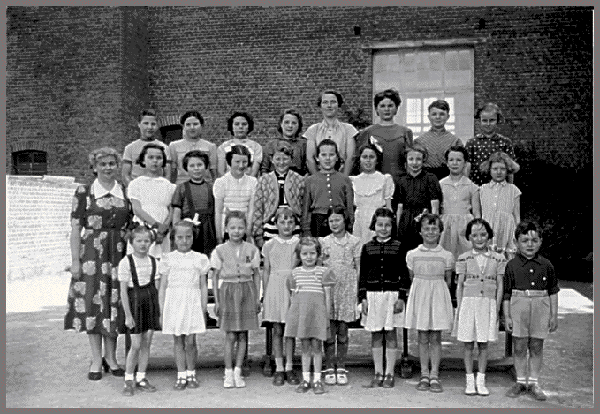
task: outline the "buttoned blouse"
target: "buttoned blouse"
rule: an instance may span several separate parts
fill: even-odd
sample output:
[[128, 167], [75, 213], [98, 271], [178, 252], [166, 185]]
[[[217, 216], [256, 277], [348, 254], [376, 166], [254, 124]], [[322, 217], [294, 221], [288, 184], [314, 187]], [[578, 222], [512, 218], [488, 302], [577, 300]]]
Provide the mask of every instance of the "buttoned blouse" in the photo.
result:
[[550, 261], [543, 257], [537, 254], [533, 259], [528, 259], [519, 252], [516, 256], [507, 263], [506, 268], [504, 282], [504, 300], [510, 300], [513, 289], [518, 290], [547, 290], [549, 296], [559, 292], [558, 280], [553, 266]]
[[351, 227], [354, 220], [353, 206], [354, 198], [353, 186], [350, 178], [336, 171], [329, 173], [325, 173], [319, 172], [308, 177], [305, 182], [306, 187], [303, 202], [303, 214], [302, 218], [303, 224], [303, 231], [310, 231], [311, 213], [326, 214], [333, 207], [340, 206], [346, 208], [346, 216]]
[[455, 182], [449, 176], [444, 178], [439, 182], [443, 195], [442, 214], [466, 214], [471, 213], [473, 199], [479, 191], [479, 187], [472, 182], [469, 178], [462, 176], [459, 180]]
[[[497, 278], [505, 274], [506, 261], [503, 255], [495, 252], [490, 251], [483, 253], [472, 251], [461, 254], [457, 260], [456, 265], [456, 273], [460, 275], [464, 275], [463, 297], [486, 297], [492, 299], [496, 299], [497, 289]], [[479, 260], [484, 257], [483, 261]], [[482, 262], [483, 266], [478, 262]]]
[[220, 270], [219, 279], [225, 282], [242, 282], [252, 280], [254, 270], [259, 268], [260, 264], [260, 254], [257, 247], [247, 242], [243, 242], [239, 245], [235, 245], [231, 242], [227, 242], [217, 246], [211, 255], [211, 268]]

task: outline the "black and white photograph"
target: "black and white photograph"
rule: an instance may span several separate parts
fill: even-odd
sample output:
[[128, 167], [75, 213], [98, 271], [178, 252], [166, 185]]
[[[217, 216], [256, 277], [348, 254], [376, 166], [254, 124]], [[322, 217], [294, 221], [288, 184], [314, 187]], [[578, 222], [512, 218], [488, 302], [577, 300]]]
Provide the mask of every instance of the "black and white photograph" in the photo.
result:
[[582, 409], [594, 407], [593, 197], [582, 195], [593, 187], [594, 6], [590, 5], [474, 6], [328, 5], [119, 6], [15, 5], [6, 6], [6, 408], [521, 408]]

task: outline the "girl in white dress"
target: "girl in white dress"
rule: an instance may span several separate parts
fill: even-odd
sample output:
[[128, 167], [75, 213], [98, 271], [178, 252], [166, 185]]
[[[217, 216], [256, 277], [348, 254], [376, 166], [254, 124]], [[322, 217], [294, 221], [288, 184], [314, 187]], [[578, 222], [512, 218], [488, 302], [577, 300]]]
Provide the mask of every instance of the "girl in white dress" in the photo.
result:
[[162, 319], [162, 333], [167, 334], [172, 334], [174, 339], [174, 351], [178, 374], [174, 389], [181, 390], [188, 388], [198, 388], [195, 369], [197, 349], [194, 339], [196, 334], [206, 332], [205, 315], [207, 311], [208, 293], [206, 275], [210, 267], [210, 261], [206, 255], [191, 250], [193, 242], [193, 223], [186, 221], [180, 221], [174, 225], [174, 240], [177, 250], [166, 254], [159, 266], [162, 282], [160, 288], [159, 297]]
[[373, 215], [376, 209], [380, 207], [386, 207], [391, 210], [391, 202], [395, 187], [392, 177], [388, 174], [382, 174], [380, 171], [383, 158], [382, 151], [374, 144], [368, 143], [360, 147], [356, 161], [359, 165], [361, 173], [357, 176], [351, 176], [354, 191], [355, 219], [353, 227], [353, 235], [360, 239], [362, 246], [375, 236], [375, 232], [369, 229]]

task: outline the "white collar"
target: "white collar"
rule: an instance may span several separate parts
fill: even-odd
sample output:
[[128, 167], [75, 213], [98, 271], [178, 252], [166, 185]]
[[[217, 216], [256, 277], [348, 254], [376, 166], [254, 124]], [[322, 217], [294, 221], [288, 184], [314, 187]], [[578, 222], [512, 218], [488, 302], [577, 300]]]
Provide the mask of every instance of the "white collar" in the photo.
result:
[[427, 248], [422, 244], [418, 247], [421, 251], [425, 251], [438, 252], [442, 250], [442, 246], [438, 244], [436, 247], [432, 248]]
[[482, 255], [486, 257], [490, 257], [491, 255], [489, 248], [486, 252], [477, 252], [474, 248], [472, 251], [473, 256], [477, 256]]
[[110, 194], [117, 198], [124, 199], [124, 195], [121, 187], [118, 182], [115, 181], [114, 185], [110, 190], [106, 190], [100, 183], [96, 177], [92, 185], [92, 189], [95, 199], [101, 198], [108, 194]]
[[277, 235], [277, 236], [274, 237], [279, 243], [291, 245], [298, 241], [299, 237], [298, 235], [294, 235], [289, 239], [286, 240], [282, 238]]
[[507, 181], [506, 180], [502, 182], [497, 182], [492, 180], [490, 183], [490, 187], [494, 188], [497, 187], [503, 187], [507, 185]]

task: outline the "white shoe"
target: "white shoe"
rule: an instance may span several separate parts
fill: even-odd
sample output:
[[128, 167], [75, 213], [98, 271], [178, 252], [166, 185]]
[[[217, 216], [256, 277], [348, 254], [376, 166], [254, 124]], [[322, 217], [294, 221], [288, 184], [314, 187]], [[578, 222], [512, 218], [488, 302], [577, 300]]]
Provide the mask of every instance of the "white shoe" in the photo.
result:
[[234, 375], [232, 371], [225, 371], [224, 382], [223, 384], [224, 388], [231, 388], [235, 387], [234, 379]]
[[236, 388], [242, 388], [246, 387], [246, 385], [245, 381], [242, 376], [240, 372], [234, 370], [233, 376], [233, 380]]
[[488, 389], [485, 385], [485, 374], [482, 374], [478, 372], [476, 378], [476, 383], [477, 393], [482, 396], [488, 396], [490, 393]]
[[475, 379], [474, 374], [466, 374], [466, 386], [465, 391], [464, 391], [466, 395], [476, 395], [477, 391], [475, 387]]

